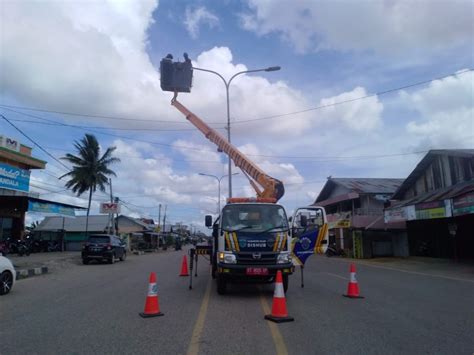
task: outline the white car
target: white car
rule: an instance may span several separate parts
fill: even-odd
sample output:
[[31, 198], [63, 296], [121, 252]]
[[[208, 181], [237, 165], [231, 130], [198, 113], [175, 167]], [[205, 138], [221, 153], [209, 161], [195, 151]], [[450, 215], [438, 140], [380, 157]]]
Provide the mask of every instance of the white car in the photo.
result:
[[16, 272], [13, 265], [9, 259], [5, 257], [0, 255], [0, 296], [3, 295], [8, 294], [14, 286], [16, 277]]

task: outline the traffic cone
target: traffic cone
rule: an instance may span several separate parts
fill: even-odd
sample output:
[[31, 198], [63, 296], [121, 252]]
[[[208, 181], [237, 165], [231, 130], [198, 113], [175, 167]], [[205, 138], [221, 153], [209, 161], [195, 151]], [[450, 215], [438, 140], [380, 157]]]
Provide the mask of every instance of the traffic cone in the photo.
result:
[[350, 268], [350, 279], [347, 290], [347, 294], [343, 295], [344, 297], [353, 298], [365, 298], [361, 296], [359, 294], [359, 289], [358, 284], [356, 278], [356, 272], [355, 265], [351, 263]]
[[139, 314], [141, 317], [146, 318], [159, 316], [163, 316], [164, 314], [160, 312], [158, 296], [158, 290], [156, 280], [156, 275], [153, 271], [150, 275], [148, 292], [146, 300], [144, 312]]
[[183, 256], [181, 272], [179, 276], [189, 276], [187, 263], [187, 259], [186, 255]]
[[273, 321], [277, 323], [288, 322], [294, 321], [294, 318], [288, 316], [284, 291], [281, 271], [278, 271], [277, 273], [274, 294], [271, 315], [265, 315], [264, 319]]

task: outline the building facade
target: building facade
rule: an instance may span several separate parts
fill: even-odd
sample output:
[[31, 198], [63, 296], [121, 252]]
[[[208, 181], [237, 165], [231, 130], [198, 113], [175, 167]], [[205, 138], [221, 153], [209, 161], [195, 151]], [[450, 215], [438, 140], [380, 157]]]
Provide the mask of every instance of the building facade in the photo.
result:
[[385, 211], [385, 222], [405, 222], [407, 227], [410, 255], [450, 258], [474, 259], [474, 149], [465, 149], [461, 150], [433, 150], [429, 151], [394, 194], [389, 206]]
[[376, 178], [329, 178], [313, 205], [325, 207], [329, 226], [329, 243], [345, 250], [349, 254], [359, 258], [368, 258], [378, 256], [408, 256], [408, 245], [403, 223], [384, 223], [384, 207], [386, 203], [402, 183], [404, 179]]

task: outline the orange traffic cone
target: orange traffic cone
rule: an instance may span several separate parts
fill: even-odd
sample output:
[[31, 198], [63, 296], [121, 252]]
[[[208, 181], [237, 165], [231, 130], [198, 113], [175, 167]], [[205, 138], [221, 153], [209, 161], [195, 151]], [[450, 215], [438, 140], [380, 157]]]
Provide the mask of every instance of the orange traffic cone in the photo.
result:
[[186, 255], [183, 256], [181, 272], [179, 276], [189, 276], [187, 263], [187, 259]]
[[156, 280], [156, 276], [153, 271], [150, 275], [148, 292], [146, 300], [144, 312], [139, 314], [141, 317], [146, 318], [159, 316], [163, 316], [164, 314], [160, 312], [158, 297], [158, 292]]
[[288, 316], [284, 291], [281, 271], [278, 271], [277, 273], [274, 294], [271, 315], [265, 315], [265, 319], [273, 321], [277, 323], [294, 321], [294, 318]]
[[347, 290], [347, 294], [343, 295], [344, 297], [353, 298], [365, 298], [361, 296], [359, 294], [359, 289], [358, 284], [356, 278], [356, 272], [355, 265], [351, 263], [350, 268], [350, 279]]

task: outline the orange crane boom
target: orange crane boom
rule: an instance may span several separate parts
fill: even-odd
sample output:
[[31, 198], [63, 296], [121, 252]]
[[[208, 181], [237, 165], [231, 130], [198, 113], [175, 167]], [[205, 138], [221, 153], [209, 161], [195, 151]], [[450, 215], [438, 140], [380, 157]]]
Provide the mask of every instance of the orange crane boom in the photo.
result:
[[217, 145], [218, 149], [226, 153], [232, 160], [236, 166], [240, 168], [247, 177], [255, 190], [258, 198], [270, 198], [278, 201], [284, 194], [284, 187], [281, 181], [270, 176], [265, 173], [261, 169], [234, 146], [230, 143], [220, 134], [206, 124], [206, 123], [177, 100], [177, 91], [170, 103], [175, 107], [199, 130], [212, 142]]

